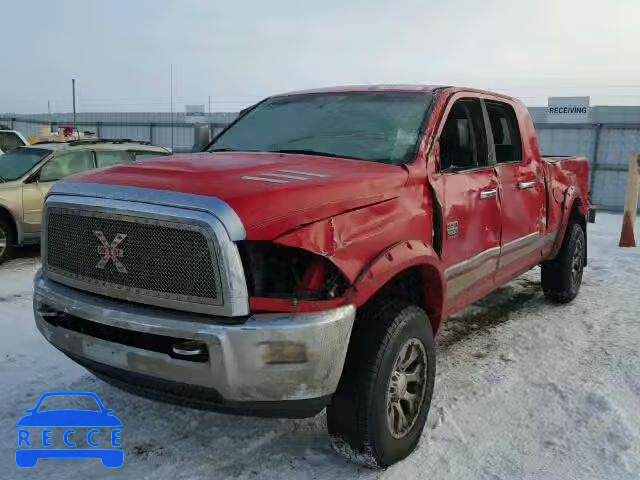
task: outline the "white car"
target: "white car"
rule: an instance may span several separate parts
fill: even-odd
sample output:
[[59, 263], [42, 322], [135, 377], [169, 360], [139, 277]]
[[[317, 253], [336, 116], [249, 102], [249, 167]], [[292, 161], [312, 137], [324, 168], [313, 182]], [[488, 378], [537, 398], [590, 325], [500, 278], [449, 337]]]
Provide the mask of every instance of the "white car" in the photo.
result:
[[28, 144], [28, 143], [24, 136], [18, 132], [14, 130], [10, 130], [0, 129], [0, 155], [4, 153], [17, 147], [24, 146]]

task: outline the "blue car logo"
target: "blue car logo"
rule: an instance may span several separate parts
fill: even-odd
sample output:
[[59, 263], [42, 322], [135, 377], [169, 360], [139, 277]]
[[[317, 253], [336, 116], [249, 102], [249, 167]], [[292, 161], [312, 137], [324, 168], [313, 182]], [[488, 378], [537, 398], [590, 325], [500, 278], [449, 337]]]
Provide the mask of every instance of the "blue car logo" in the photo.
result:
[[[25, 410], [26, 415], [17, 422], [18, 432], [18, 448], [14, 454], [17, 467], [26, 468], [35, 467], [39, 459], [49, 458], [60, 459], [99, 459], [106, 468], [117, 468], [123, 466], [124, 454], [120, 443], [122, 422], [114, 415], [114, 410], [106, 409], [95, 393], [75, 391], [48, 392], [42, 395], [34, 408]], [[93, 409], [46, 409], [42, 403], [61, 402], [59, 400], [90, 403]]]

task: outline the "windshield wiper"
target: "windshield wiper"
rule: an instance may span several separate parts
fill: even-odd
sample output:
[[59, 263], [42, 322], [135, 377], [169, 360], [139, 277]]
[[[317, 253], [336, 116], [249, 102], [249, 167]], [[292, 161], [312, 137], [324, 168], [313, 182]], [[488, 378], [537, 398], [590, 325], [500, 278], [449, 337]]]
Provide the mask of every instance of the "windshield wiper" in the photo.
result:
[[9, 181], [4, 177], [0, 175], [0, 182], [5, 183]]
[[324, 156], [334, 158], [342, 158], [360, 160], [365, 160], [358, 157], [351, 156], [341, 155], [325, 152], [317, 151], [309, 149], [280, 149], [278, 150], [270, 150], [270, 152], [279, 153], [289, 153], [296, 154], [311, 155]]

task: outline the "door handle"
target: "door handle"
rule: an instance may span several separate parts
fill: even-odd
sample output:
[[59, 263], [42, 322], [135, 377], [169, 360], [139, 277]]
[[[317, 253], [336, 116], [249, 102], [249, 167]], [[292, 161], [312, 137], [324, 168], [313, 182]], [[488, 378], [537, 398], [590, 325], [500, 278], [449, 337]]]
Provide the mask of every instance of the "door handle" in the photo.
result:
[[535, 186], [536, 182], [534, 181], [529, 181], [525, 182], [522, 182], [518, 183], [518, 188], [522, 190], [527, 189], [533, 188]]
[[494, 197], [497, 195], [497, 189], [494, 189], [490, 190], [480, 191], [480, 199], [486, 199]]

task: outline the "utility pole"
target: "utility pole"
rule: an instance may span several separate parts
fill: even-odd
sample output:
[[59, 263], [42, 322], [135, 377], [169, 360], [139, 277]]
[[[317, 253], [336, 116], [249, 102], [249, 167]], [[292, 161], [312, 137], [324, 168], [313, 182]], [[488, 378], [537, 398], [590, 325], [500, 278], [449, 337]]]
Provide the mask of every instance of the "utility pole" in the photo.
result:
[[76, 90], [75, 86], [76, 84], [76, 80], [72, 78], [72, 87], [73, 107], [73, 124], [75, 130], [76, 128]]
[[211, 114], [211, 96], [208, 96], [208, 113]]
[[174, 145], [174, 126], [173, 103], [173, 66], [171, 63], [170, 68], [170, 96], [171, 124], [171, 149], [173, 153]]
[[48, 116], [50, 117], [51, 115], [51, 111], [50, 102], [49, 98], [47, 102], [47, 106]]

